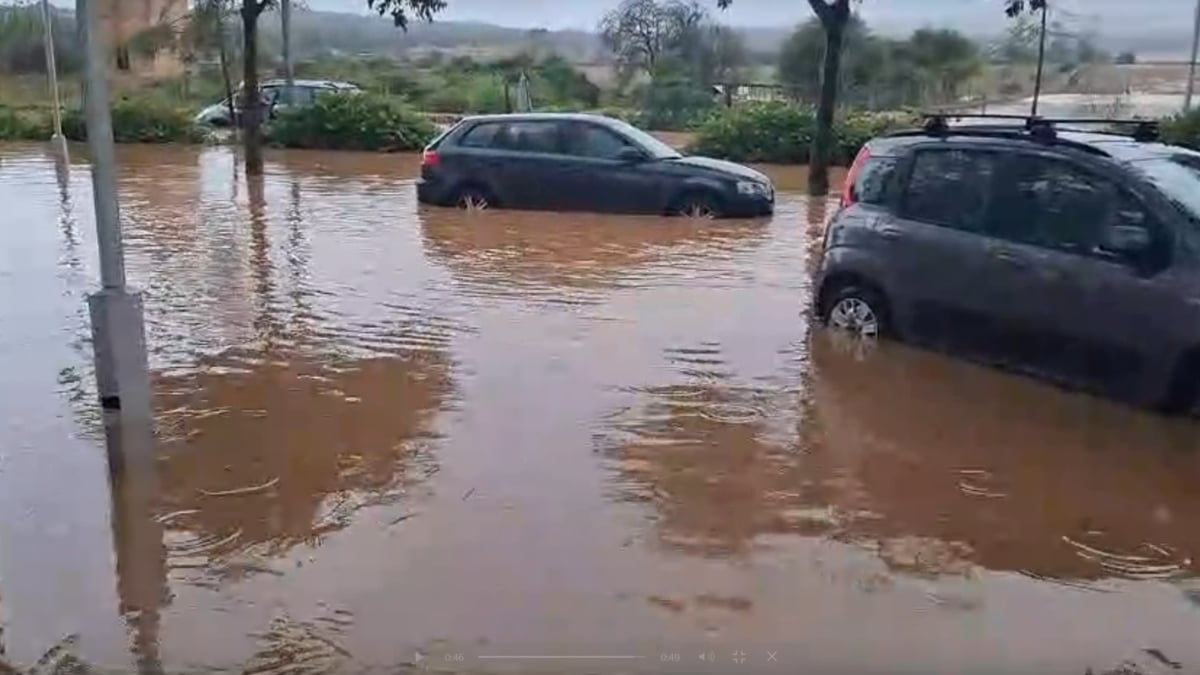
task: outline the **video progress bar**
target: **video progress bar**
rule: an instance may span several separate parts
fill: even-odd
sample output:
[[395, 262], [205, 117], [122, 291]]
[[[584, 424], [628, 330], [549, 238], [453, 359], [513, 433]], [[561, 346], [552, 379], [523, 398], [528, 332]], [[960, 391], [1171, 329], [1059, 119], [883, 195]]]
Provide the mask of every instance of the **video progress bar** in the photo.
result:
[[636, 655], [480, 655], [475, 658], [483, 660], [637, 660], [644, 659], [647, 657]]

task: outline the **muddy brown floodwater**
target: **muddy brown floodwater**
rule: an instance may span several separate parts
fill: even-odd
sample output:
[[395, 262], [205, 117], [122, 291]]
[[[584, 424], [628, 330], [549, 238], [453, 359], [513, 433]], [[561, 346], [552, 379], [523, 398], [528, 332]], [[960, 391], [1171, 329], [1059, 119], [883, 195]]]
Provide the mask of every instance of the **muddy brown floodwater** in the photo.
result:
[[[101, 668], [144, 671], [379, 672], [424, 668], [457, 672], [845, 672], [968, 673], [1196, 672], [1200, 665], [1200, 436], [1193, 421], [1171, 421], [892, 343], [868, 348], [808, 328], [804, 313], [821, 224], [834, 203], [802, 197], [802, 171], [769, 169], [781, 189], [778, 213], [770, 220], [696, 223], [667, 219], [426, 209], [414, 203], [414, 157], [304, 153], [272, 154], [263, 181], [246, 183], [228, 149], [122, 147], [120, 181], [130, 279], [145, 295], [156, 417], [153, 471], [109, 476], [105, 448], [129, 442], [106, 431], [95, 402], [85, 294], [98, 287], [88, 168], [79, 158], [61, 183], [47, 154], [34, 145], [0, 145], [0, 647], [12, 662], [28, 664], [68, 635], [79, 657]], [[638, 658], [554, 660], [529, 656]]]

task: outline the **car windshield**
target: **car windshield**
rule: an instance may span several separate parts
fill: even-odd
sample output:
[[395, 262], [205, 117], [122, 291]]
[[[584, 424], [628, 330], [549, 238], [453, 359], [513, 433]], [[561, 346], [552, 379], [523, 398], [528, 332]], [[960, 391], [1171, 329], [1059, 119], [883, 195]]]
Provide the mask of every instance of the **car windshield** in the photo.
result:
[[1200, 223], [1200, 154], [1180, 152], [1175, 154], [1133, 162], [1134, 167], [1194, 222]]
[[680, 152], [646, 132], [639, 129], [623, 121], [615, 120], [612, 126], [625, 136], [647, 151], [656, 159], [667, 159], [682, 157]]

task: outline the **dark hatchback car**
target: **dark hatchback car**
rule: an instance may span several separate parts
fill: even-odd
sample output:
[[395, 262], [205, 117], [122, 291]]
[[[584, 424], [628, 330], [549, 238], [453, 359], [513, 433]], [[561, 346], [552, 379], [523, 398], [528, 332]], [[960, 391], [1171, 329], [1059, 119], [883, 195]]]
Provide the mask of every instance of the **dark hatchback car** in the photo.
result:
[[685, 156], [647, 133], [621, 121], [597, 115], [544, 113], [468, 117], [431, 143], [424, 152], [417, 197], [422, 203], [469, 208], [493, 207], [696, 216], [704, 217], [769, 215], [774, 209], [774, 187], [765, 175], [750, 168], [722, 160]]
[[1135, 136], [1066, 130], [1067, 121], [1032, 118], [1022, 124], [950, 125], [936, 116], [923, 129], [876, 138], [863, 149], [848, 174], [841, 208], [827, 228], [813, 306], [819, 318], [832, 326], [868, 334], [892, 334], [969, 353], [985, 360], [1153, 407], [1177, 411], [1194, 407], [1200, 386], [1200, 153], [1157, 142], [1155, 129], [1143, 123]]

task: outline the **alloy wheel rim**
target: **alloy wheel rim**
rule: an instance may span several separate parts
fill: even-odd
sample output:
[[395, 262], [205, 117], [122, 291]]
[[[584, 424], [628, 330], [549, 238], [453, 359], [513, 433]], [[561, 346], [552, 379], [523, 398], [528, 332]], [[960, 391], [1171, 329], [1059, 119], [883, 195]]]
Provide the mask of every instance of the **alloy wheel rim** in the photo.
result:
[[879, 329], [879, 320], [873, 308], [865, 301], [856, 297], [848, 297], [842, 299], [835, 305], [830, 314], [830, 324], [835, 328], [851, 332], [864, 337], [874, 337], [878, 335]]
[[487, 199], [483, 196], [471, 194], [466, 194], [461, 197], [459, 204], [461, 208], [473, 211], [486, 210], [489, 205]]
[[712, 219], [716, 216], [713, 211], [708, 205], [702, 204], [691, 204], [684, 208], [682, 212], [684, 216], [692, 218], [705, 219]]

